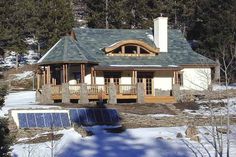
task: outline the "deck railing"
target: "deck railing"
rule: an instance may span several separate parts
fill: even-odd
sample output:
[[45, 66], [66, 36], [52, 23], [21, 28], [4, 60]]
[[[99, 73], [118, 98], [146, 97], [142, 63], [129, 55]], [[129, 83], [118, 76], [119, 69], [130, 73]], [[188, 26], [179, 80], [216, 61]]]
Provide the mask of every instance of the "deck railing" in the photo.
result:
[[81, 90], [80, 84], [75, 84], [77, 85], [69, 85], [69, 88], [70, 94], [80, 95], [80, 88]]
[[51, 93], [52, 95], [61, 94], [62, 92], [62, 86], [60, 85], [52, 85], [51, 88]]
[[[108, 95], [109, 87], [109, 85], [87, 85], [88, 95], [96, 95], [103, 94]], [[136, 95], [136, 85], [125, 84], [121, 84], [116, 86], [116, 90], [117, 94], [126, 95]], [[69, 90], [70, 94], [79, 95], [80, 95], [80, 92], [81, 88], [80, 84], [75, 84], [77, 85], [69, 85]], [[62, 94], [62, 86], [60, 85], [52, 85], [51, 87], [51, 91], [52, 95], [58, 94]]]
[[117, 88], [117, 94], [128, 95], [136, 95], [136, 85], [125, 84], [121, 84], [116, 86]]
[[95, 95], [104, 94], [108, 94], [108, 86], [106, 85], [87, 85], [88, 93], [90, 95]]

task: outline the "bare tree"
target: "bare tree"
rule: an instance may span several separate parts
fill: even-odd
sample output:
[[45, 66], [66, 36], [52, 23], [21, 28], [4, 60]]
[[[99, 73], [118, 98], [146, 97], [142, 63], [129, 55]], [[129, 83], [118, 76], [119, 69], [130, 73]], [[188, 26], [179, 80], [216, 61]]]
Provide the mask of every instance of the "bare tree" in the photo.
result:
[[230, 108], [229, 99], [229, 93], [228, 89], [230, 78], [230, 74], [231, 70], [230, 68], [234, 61], [235, 61], [236, 57], [236, 43], [225, 43], [221, 48], [221, 52], [222, 62], [221, 71], [223, 72], [225, 79], [225, 83], [226, 91], [225, 89], [227, 101], [226, 104], [227, 102], [227, 157], [231, 156], [230, 155], [230, 142], [229, 138], [230, 124], [230, 119], [229, 106]]

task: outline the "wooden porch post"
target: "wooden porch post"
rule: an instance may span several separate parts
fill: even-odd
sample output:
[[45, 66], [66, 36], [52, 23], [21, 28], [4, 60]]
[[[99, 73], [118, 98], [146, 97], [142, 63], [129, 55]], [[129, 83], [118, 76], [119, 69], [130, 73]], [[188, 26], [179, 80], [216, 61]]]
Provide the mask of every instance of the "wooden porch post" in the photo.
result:
[[91, 84], [96, 84], [96, 70], [95, 72], [94, 67], [91, 67]]
[[85, 73], [85, 64], [81, 64], [81, 83], [84, 83]]
[[95, 68], [91, 67], [91, 84], [94, 84], [94, 69]]
[[51, 79], [50, 66], [47, 66], [47, 70], [46, 68], [47, 72], [47, 79], [46, 83], [49, 84], [51, 84]]
[[65, 64], [65, 83], [69, 82], [68, 81], [68, 64]]
[[68, 81], [68, 64], [63, 64], [63, 83], [67, 83]]
[[96, 71], [94, 69], [94, 84], [96, 84]]
[[46, 82], [46, 73], [45, 68], [44, 66], [43, 75], [43, 83], [45, 86]]
[[40, 89], [41, 76], [41, 75], [37, 73], [37, 90]]
[[133, 70], [135, 71], [132, 71], [132, 84], [136, 84], [137, 82], [137, 71]]

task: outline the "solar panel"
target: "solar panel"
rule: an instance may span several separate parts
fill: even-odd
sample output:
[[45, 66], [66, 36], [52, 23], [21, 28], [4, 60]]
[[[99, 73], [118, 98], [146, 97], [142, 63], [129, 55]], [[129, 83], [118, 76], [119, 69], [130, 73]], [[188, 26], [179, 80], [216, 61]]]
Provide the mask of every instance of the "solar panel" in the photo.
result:
[[26, 119], [26, 114], [20, 113], [18, 114], [19, 124], [22, 128], [28, 128], [27, 117]]
[[70, 126], [70, 122], [69, 118], [68, 113], [18, 113], [19, 127], [22, 128], [42, 128], [49, 127], [47, 128], [56, 127], [68, 127]]
[[106, 124], [110, 124], [115, 125], [113, 124], [118, 124], [120, 120], [118, 112], [114, 109], [105, 109], [95, 108], [97, 109], [90, 108], [84, 109], [86, 108], [80, 108], [78, 109], [71, 109], [69, 110], [70, 116], [71, 121], [80, 125], [93, 125]]
[[61, 113], [60, 116], [61, 116], [62, 124], [64, 127], [69, 127], [70, 125], [70, 123], [69, 118], [67, 113]]
[[28, 121], [28, 125], [31, 127], [36, 127], [37, 126], [36, 123], [35, 117], [34, 113], [30, 113], [26, 114], [26, 116]]
[[43, 113], [37, 113], [39, 114], [35, 114], [36, 121], [37, 125], [37, 127], [44, 127], [45, 125], [44, 121], [44, 117]]

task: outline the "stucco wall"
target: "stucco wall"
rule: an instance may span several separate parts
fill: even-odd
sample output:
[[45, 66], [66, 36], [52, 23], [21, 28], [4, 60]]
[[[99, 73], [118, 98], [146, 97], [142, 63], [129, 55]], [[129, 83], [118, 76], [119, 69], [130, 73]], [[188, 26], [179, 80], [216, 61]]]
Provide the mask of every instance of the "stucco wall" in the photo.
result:
[[154, 75], [154, 91], [155, 89], [166, 90], [171, 90], [172, 88], [172, 82], [173, 72], [158, 71], [160, 72], [155, 72]]
[[180, 87], [180, 89], [193, 90], [191, 89], [198, 90], [204, 90], [208, 89], [208, 87], [211, 82], [211, 69], [209, 68], [186, 68], [182, 70], [183, 74], [183, 86]]
[[132, 72], [128, 71], [126, 72], [122, 72], [121, 79], [120, 80], [121, 82], [119, 83], [124, 84], [131, 84], [132, 76]]

